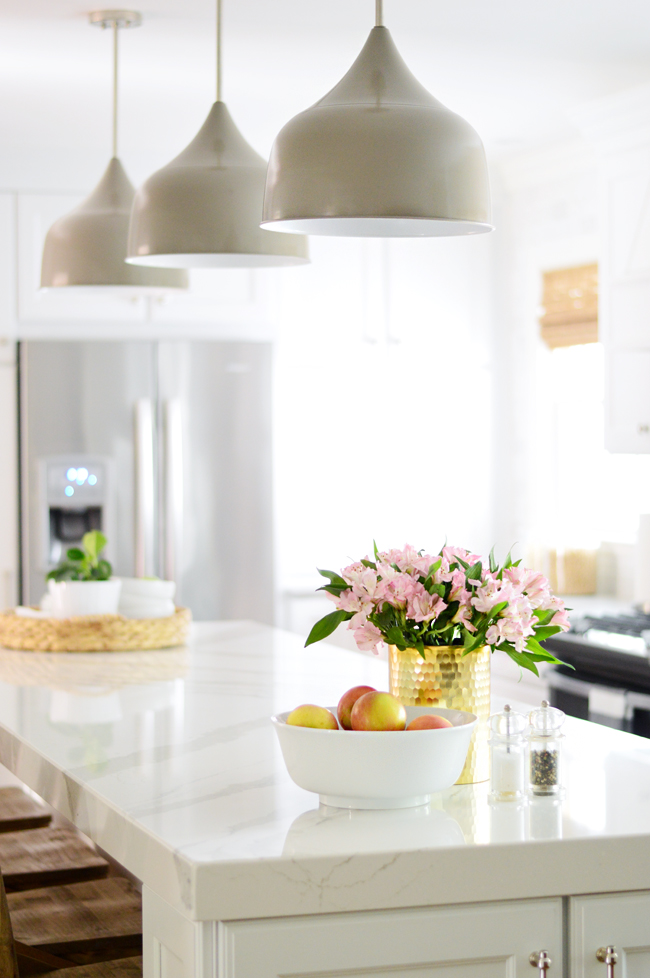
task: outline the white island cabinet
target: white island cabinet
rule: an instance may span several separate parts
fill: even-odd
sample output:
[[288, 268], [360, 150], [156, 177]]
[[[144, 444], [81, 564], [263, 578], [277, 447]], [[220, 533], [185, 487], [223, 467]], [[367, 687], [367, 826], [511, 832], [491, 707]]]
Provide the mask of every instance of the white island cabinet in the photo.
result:
[[[566, 724], [566, 794], [561, 800], [533, 799], [526, 806], [490, 805], [487, 784], [455, 786], [432, 797], [429, 806], [393, 811], [348, 811], [318, 806], [318, 798], [298, 788], [288, 777], [269, 717], [303, 702], [335, 703], [345, 689], [361, 683], [387, 688], [386, 662], [322, 643], [304, 650], [302, 638], [249, 622], [197, 623], [188, 648], [157, 652], [78, 655], [0, 651], [0, 761], [142, 883], [145, 978], [388, 978], [519, 978], [544, 973], [551, 978], [609, 978], [606, 963], [597, 960], [598, 948], [614, 945], [618, 955], [614, 978], [649, 978], [650, 962], [650, 740], [570, 718]], [[529, 957], [544, 951], [552, 961], [542, 972]]]

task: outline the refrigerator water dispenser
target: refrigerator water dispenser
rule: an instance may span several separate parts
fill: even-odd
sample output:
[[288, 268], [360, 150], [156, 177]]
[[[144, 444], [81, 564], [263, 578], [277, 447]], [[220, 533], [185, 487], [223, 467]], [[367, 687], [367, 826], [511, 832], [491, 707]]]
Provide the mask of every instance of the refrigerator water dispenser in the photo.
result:
[[[44, 571], [51, 569], [64, 557], [69, 548], [80, 545], [84, 534], [91, 530], [101, 530], [110, 539], [110, 530], [112, 518], [110, 494], [110, 459], [78, 455], [40, 459], [39, 467], [40, 471], [41, 521], [41, 566]], [[109, 544], [106, 555], [110, 559]]]

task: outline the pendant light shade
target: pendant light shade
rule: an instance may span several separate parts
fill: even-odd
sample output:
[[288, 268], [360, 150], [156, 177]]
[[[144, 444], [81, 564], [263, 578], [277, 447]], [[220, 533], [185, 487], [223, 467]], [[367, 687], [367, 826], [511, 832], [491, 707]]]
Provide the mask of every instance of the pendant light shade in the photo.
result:
[[113, 29], [113, 155], [97, 187], [77, 208], [55, 222], [46, 235], [42, 257], [41, 288], [109, 288], [137, 294], [159, 294], [170, 290], [188, 288], [188, 278], [186, 273], [172, 269], [137, 269], [125, 264], [130, 213], [135, 192], [117, 155], [117, 108], [118, 32], [120, 28], [140, 26], [142, 16], [136, 12], [117, 10], [90, 13], [91, 25]]
[[179, 156], [151, 176], [137, 192], [134, 200], [128, 244], [128, 263], [140, 265], [181, 267], [243, 267], [293, 265], [308, 262], [306, 238], [278, 236], [260, 228], [266, 169], [266, 163], [243, 138], [222, 101], [216, 101], [197, 135]]
[[335, 88], [313, 106], [292, 119], [277, 135], [271, 154], [266, 183], [262, 227], [276, 231], [345, 236], [412, 237], [475, 234], [492, 230], [487, 166], [482, 141], [471, 126], [436, 100], [414, 77], [400, 55], [387, 28], [376, 25], [353, 66]]
[[127, 261], [132, 264], [181, 268], [200, 267], [243, 267], [296, 265], [308, 262], [307, 239], [301, 236], [290, 239], [272, 234], [260, 228], [266, 171], [266, 164], [241, 135], [221, 98], [221, 0], [216, 0], [216, 100], [198, 134], [179, 156], [151, 176], [137, 192], [132, 210]]
[[174, 269], [141, 269], [127, 265], [125, 261], [130, 213], [135, 192], [119, 159], [112, 157], [100, 182], [90, 196], [72, 211], [54, 223], [47, 233], [43, 252], [41, 286], [46, 288], [67, 287], [119, 287], [133, 290], [138, 293], [159, 292], [167, 289], [187, 287], [187, 275]]

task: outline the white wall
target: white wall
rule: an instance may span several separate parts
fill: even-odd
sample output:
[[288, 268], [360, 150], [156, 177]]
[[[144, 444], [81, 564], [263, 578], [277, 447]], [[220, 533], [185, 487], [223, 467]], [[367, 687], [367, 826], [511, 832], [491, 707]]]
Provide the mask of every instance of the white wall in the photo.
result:
[[495, 221], [498, 225], [495, 283], [496, 297], [496, 369], [495, 374], [497, 447], [495, 489], [496, 540], [502, 549], [516, 544], [520, 557], [532, 546], [540, 544], [539, 536], [549, 529], [544, 524], [550, 487], [556, 477], [552, 418], [549, 411], [547, 366], [550, 353], [541, 340], [538, 320], [542, 295], [542, 273], [549, 270], [597, 261], [600, 252], [598, 178], [595, 156], [586, 142], [578, 139], [536, 149], [505, 159], [493, 170], [495, 181]]
[[371, 551], [373, 537], [381, 547], [401, 546], [406, 542], [435, 551], [447, 540], [488, 552], [493, 542], [492, 489], [493, 432], [492, 428], [493, 368], [491, 297], [492, 234], [474, 238], [378, 241], [312, 238], [312, 267], [282, 273], [282, 302], [276, 362], [275, 428], [278, 576], [281, 589], [317, 586], [316, 566], [336, 568]]

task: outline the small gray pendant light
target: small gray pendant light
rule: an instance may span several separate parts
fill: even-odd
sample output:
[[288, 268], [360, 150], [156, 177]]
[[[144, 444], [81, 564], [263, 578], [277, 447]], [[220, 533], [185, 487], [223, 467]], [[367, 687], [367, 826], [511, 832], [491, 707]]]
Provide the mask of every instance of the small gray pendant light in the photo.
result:
[[266, 169], [266, 163], [245, 140], [235, 125], [221, 97], [221, 0], [217, 0], [216, 36], [217, 42], [217, 71], [216, 100], [196, 137], [174, 160], [151, 176], [136, 193], [131, 216], [127, 261], [131, 264], [182, 268], [199, 267], [243, 267], [297, 265], [308, 262], [307, 239], [303, 237], [282, 238], [260, 228]]
[[315, 105], [293, 118], [277, 135], [271, 154], [266, 183], [262, 227], [276, 231], [345, 236], [409, 237], [475, 234], [494, 230], [490, 222], [489, 184], [484, 150], [479, 136], [469, 124], [434, 99], [409, 71], [383, 22], [382, 0], [376, 0], [376, 24], [359, 56], [343, 79]]
[[161, 294], [169, 290], [184, 289], [189, 285], [187, 273], [172, 269], [138, 269], [125, 264], [130, 211], [135, 192], [117, 155], [118, 115], [118, 29], [138, 27], [142, 19], [140, 13], [123, 10], [109, 10], [90, 13], [90, 25], [113, 29], [113, 88], [112, 157], [97, 187], [79, 206], [55, 222], [48, 231], [44, 244], [41, 275], [41, 288], [95, 288], [119, 290], [136, 294]]

